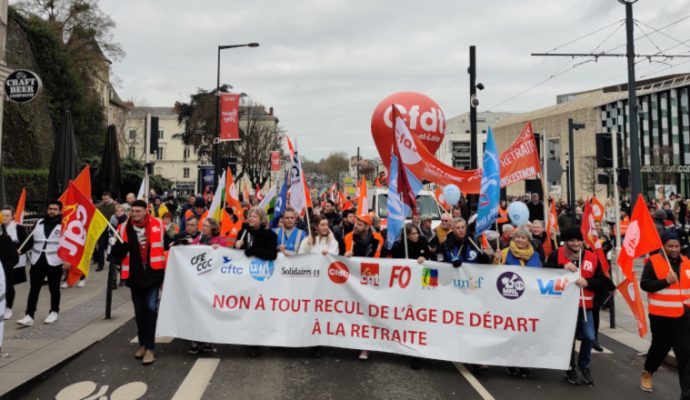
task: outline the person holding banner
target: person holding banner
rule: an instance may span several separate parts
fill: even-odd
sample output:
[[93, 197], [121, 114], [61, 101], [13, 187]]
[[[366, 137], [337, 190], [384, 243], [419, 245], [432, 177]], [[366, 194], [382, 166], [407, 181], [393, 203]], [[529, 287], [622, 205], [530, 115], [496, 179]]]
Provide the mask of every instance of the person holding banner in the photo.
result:
[[199, 235], [193, 240], [191, 244], [200, 245], [207, 245], [211, 246], [215, 249], [219, 247], [226, 247], [227, 242], [225, 238], [220, 235], [220, 226], [218, 222], [214, 219], [210, 217], [207, 217], [202, 224], [202, 228], [201, 235]]
[[287, 207], [284, 212], [281, 220], [282, 222], [282, 227], [275, 228], [274, 231], [278, 237], [277, 242], [278, 244], [277, 249], [286, 256], [290, 256], [296, 254], [301, 243], [307, 236], [306, 232], [296, 227], [297, 219], [297, 213], [293, 207]]
[[557, 250], [551, 253], [544, 266], [548, 268], [563, 268], [572, 272], [579, 272], [580, 276], [574, 283], [581, 288], [581, 298], [578, 315], [575, 338], [581, 340], [577, 364], [575, 362], [575, 342], [571, 354], [570, 367], [566, 372], [565, 377], [570, 384], [578, 384], [579, 380], [576, 365], [582, 375], [582, 382], [590, 387], [594, 384], [591, 372], [591, 355], [596, 336], [594, 326], [594, 320], [592, 315], [593, 301], [595, 292], [603, 290], [606, 286], [606, 278], [594, 253], [583, 249], [583, 237], [579, 226], [571, 226], [561, 231], [561, 239], [565, 244]]
[[303, 239], [299, 246], [298, 254], [303, 254], [312, 253], [326, 255], [328, 254], [339, 255], [339, 246], [338, 242], [330, 228], [328, 219], [318, 215], [314, 215], [312, 235]]
[[235, 245], [235, 249], [245, 249], [245, 255], [249, 257], [253, 256], [265, 260], [276, 260], [278, 251], [277, 246], [278, 239], [276, 233], [266, 227], [268, 223], [268, 218], [265, 210], [257, 207], [253, 207], [248, 211], [246, 224], [238, 234], [239, 238]]
[[499, 264], [535, 267], [541, 267], [542, 265], [540, 254], [535, 249], [532, 243], [532, 235], [526, 228], [520, 227], [515, 232], [510, 242], [508, 247], [502, 250]]
[[20, 283], [25, 281], [25, 271], [26, 255], [19, 256], [17, 249], [26, 238], [27, 234], [23, 227], [15, 222], [13, 208], [9, 206], [2, 208], [2, 224], [0, 231], [0, 260], [4, 269], [5, 281], [4, 285], [6, 298], [5, 311], [1, 314], [5, 321], [11, 319], [13, 315], [12, 308], [14, 303], [15, 293], [14, 285], [17, 271], [20, 271], [19, 276], [24, 276], [24, 278]]
[[39, 219], [25, 245], [23, 250], [28, 252], [31, 264], [30, 277], [30, 289], [27, 301], [26, 315], [16, 323], [24, 327], [29, 327], [33, 325], [36, 308], [41, 288], [47, 277], [51, 300], [50, 311], [43, 323], [52, 325], [58, 318], [60, 299], [60, 282], [63, 270], [63, 261], [58, 255], [59, 239], [62, 216], [62, 204], [59, 200], [49, 201], [45, 218]]
[[406, 247], [404, 242], [405, 238], [400, 238], [393, 247], [392, 254], [392, 258], [409, 259], [414, 259], [420, 264], [431, 258], [432, 253], [425, 238], [422, 236], [418, 227], [411, 223], [407, 223], [404, 228], [406, 234], [407, 242]]
[[111, 237], [111, 261], [122, 266], [122, 278], [130, 289], [137, 327], [137, 335], [140, 346], [134, 355], [136, 359], [141, 359], [143, 365], [151, 365], [155, 360], [154, 352], [155, 346], [154, 340], [158, 307], [158, 298], [165, 271], [165, 257], [164, 252], [168, 248], [170, 240], [165, 233], [165, 225], [161, 220], [151, 216], [147, 212], [147, 203], [143, 200], [137, 200], [132, 204], [129, 220], [119, 226], [117, 230], [123, 241], [117, 241]]
[[689, 357], [690, 336], [688, 322], [690, 318], [690, 259], [682, 255], [680, 243], [676, 231], [664, 231], [661, 237], [663, 245], [662, 252], [651, 256], [644, 267], [640, 283], [640, 288], [648, 293], [648, 308], [652, 337], [652, 341], [647, 355], [642, 373], [640, 388], [644, 391], [651, 392], [653, 388], [652, 377], [664, 360], [670, 349], [673, 348], [676, 357], [679, 380], [684, 393], [690, 392], [690, 382], [684, 379]]
[[443, 243], [442, 251], [443, 253], [443, 261], [450, 263], [456, 268], [461, 267], [462, 263], [466, 262], [482, 264], [491, 264], [491, 257], [480, 248], [467, 234], [467, 223], [463, 217], [457, 217], [452, 220], [451, 232]]
[[189, 217], [185, 222], [185, 231], [178, 234], [175, 237], [172, 245], [190, 244], [201, 234], [198, 230], [198, 220], [194, 217]]

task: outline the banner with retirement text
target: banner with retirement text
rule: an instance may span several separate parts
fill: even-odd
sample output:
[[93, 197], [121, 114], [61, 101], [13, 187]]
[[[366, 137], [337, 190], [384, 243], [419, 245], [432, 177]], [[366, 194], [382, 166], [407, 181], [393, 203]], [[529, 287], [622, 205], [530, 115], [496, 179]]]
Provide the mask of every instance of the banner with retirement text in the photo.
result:
[[204, 246], [172, 247], [169, 256], [158, 319], [157, 335], [214, 343], [291, 347], [326, 346], [387, 352], [426, 358], [480, 364], [558, 369], [567, 369], [575, 329], [579, 290], [574, 284], [577, 274], [555, 269], [464, 264], [459, 269], [438, 261], [418, 264], [416, 260], [351, 258], [313, 254], [279, 258], [271, 262], [245, 256], [242, 251]]

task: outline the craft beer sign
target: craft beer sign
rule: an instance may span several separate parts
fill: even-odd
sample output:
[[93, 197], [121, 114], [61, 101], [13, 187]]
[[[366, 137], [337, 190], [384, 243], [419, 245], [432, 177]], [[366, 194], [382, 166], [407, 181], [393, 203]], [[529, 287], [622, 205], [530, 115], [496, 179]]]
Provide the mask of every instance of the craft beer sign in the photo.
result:
[[38, 75], [31, 71], [27, 70], [16, 70], [7, 77], [5, 84], [5, 93], [11, 101], [19, 103], [27, 103], [35, 99], [42, 89], [42, 83]]

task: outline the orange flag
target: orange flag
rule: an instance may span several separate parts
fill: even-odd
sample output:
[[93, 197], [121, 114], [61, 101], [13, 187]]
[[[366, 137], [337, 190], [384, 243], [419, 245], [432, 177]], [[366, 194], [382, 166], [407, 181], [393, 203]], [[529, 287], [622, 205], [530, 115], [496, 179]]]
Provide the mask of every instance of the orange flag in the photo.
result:
[[23, 222], [25, 206], [26, 198], [26, 190], [27, 189], [23, 188], [20, 195], [16, 208], [15, 217], [15, 222], [18, 224], [22, 224]]
[[627, 278], [618, 285], [617, 289], [627, 303], [636, 319], [638, 324], [638, 329], [640, 337], [644, 337], [647, 333], [647, 322], [643, 303], [641, 298], [640, 291], [635, 272], [633, 271], [630, 278]]
[[595, 197], [592, 197], [591, 201], [590, 201], [592, 212], [593, 217], [595, 222], [600, 222], [603, 220], [605, 212], [605, 208], [603, 204]]
[[90, 261], [96, 244], [103, 231], [108, 227], [108, 222], [101, 212], [97, 210], [93, 203], [80, 191], [74, 183], [70, 182], [68, 189], [64, 195], [65, 199], [62, 223], [57, 254], [64, 262], [71, 265], [67, 281], [70, 286], [77, 282], [82, 275], [88, 276]]
[[662, 247], [662, 243], [646, 204], [641, 194], [640, 194], [635, 204], [625, 237], [622, 243], [622, 248], [617, 260], [617, 262], [626, 278], [632, 279], [633, 259], [642, 256], [658, 249]]
[[241, 209], [241, 203], [239, 200], [238, 192], [234, 182], [234, 178], [230, 169], [231, 168], [227, 168], [226, 174], [225, 191], [225, 204], [230, 207], [234, 209], [236, 213]]
[[247, 185], [243, 185], [243, 193], [244, 201], [250, 204], [251, 205], [249, 192], [246, 186]]
[[[73, 182], [77, 189], [90, 201], [92, 196], [91, 185], [90, 167], [88, 163], [74, 180]], [[66, 197], [68, 189], [60, 196], [59, 200], [63, 205], [66, 204]]]
[[366, 177], [362, 175], [362, 180], [360, 184], [359, 191], [359, 196], [357, 201], [357, 205], [356, 214], [358, 216], [364, 215], [368, 215], [369, 210], [367, 196], [367, 188]]
[[610, 278], [609, 267], [608, 261], [602, 247], [600, 239], [594, 225], [595, 219], [593, 210], [588, 201], [585, 205], [581, 227], [581, 231], [584, 241], [595, 253], [606, 277]]
[[442, 190], [440, 186], [437, 186], [434, 193], [435, 193], [436, 199], [437, 201], [446, 212], [450, 210], [450, 206], [446, 203], [444, 198], [443, 197]]

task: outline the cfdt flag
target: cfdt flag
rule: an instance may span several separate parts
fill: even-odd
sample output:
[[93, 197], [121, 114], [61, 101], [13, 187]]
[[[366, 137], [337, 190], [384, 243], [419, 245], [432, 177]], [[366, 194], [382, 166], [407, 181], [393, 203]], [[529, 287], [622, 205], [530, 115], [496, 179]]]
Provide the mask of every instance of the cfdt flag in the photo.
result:
[[658, 234], [651, 216], [642, 195], [639, 195], [634, 207], [631, 219], [624, 239], [622, 243], [622, 248], [617, 260], [618, 264], [626, 278], [632, 279], [633, 265], [634, 258], [640, 257], [662, 247], [662, 243]]
[[498, 216], [498, 211], [500, 195], [500, 162], [493, 135], [491, 127], [489, 127], [483, 161], [483, 168], [478, 209], [478, 215], [476, 221], [475, 235], [479, 236], [493, 225]]
[[86, 196], [79, 191], [74, 183], [70, 182], [65, 198], [61, 231], [59, 239], [58, 255], [65, 263], [73, 265], [68, 274], [68, 285], [72, 285], [77, 282], [82, 275], [87, 276], [89, 271], [89, 266], [95, 246], [102, 233], [108, 226], [108, 221]]
[[220, 130], [219, 137], [220, 141], [227, 141], [240, 140], [239, 133], [239, 106], [240, 94], [235, 94], [225, 93], [220, 95]]
[[271, 172], [276, 172], [276, 173], [280, 171], [280, 151], [271, 151]]

